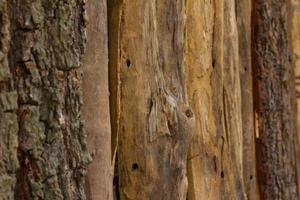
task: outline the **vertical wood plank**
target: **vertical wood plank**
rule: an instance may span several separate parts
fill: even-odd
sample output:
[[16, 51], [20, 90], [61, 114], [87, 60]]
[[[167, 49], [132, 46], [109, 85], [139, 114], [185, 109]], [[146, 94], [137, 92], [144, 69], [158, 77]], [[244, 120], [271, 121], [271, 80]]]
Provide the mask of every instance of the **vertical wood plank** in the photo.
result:
[[123, 0], [120, 30], [120, 108], [118, 164], [119, 170], [121, 199], [160, 199], [185, 200], [187, 191], [186, 164], [187, 152], [194, 126], [194, 115], [187, 104], [184, 76], [184, 0], [164, 0], [160, 1], [138, 0]]
[[236, 8], [236, 2], [233, 0], [227, 1], [191, 1], [187, 2], [187, 56], [186, 60], [187, 64], [187, 76], [189, 100], [195, 112], [197, 128], [196, 135], [193, 139], [191, 151], [189, 159], [189, 178], [190, 182], [189, 195], [189, 199], [246, 199], [243, 178], [243, 158], [242, 109], [240, 78], [239, 44], [238, 39]]
[[87, 199], [92, 200], [112, 200], [112, 184], [111, 143], [110, 112], [109, 108], [108, 73], [108, 43], [107, 20], [107, 7], [106, 0], [90, 0], [86, 2], [88, 18], [89, 18], [87, 28], [87, 47], [84, 60], [83, 83], [83, 113], [84, 123], [87, 135], [88, 148], [94, 161], [88, 166], [86, 181], [86, 187]]
[[218, 137], [216, 132], [215, 115], [213, 108], [213, 96], [212, 87], [216, 87], [211, 82], [211, 77], [214, 69], [213, 56], [213, 48], [215, 17], [215, 3], [212, 1], [192, 0], [187, 2], [186, 7], [187, 22], [186, 27], [186, 53], [185, 57], [186, 69], [186, 79], [189, 102], [195, 112], [196, 124], [196, 130], [192, 140], [188, 161], [188, 171], [189, 185], [188, 196], [189, 200], [206, 199], [221, 199], [221, 192], [220, 188], [221, 184], [220, 154], [220, 150], [218, 146]]
[[243, 176], [245, 188], [246, 193], [249, 200], [258, 198], [257, 178], [256, 173], [255, 141], [254, 122], [253, 91], [252, 68], [251, 53], [252, 49], [251, 42], [251, 24], [252, 4], [252, 0], [237, 0], [236, 3], [236, 12], [239, 40], [239, 61], [240, 65], [239, 69], [240, 73], [241, 88], [242, 110], [243, 143]]

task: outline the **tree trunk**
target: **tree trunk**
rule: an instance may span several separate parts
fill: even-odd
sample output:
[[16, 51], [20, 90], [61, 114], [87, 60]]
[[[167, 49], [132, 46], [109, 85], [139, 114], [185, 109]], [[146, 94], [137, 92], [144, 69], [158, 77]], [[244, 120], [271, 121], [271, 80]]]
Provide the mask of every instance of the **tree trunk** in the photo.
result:
[[19, 128], [17, 116], [18, 102], [17, 103], [18, 95], [16, 90], [13, 86], [13, 73], [10, 69], [9, 62], [10, 40], [10, 23], [9, 8], [8, 1], [0, 1], [0, 199], [5, 199], [10, 200], [14, 199], [14, 191], [13, 191], [16, 181], [16, 177], [15, 173], [19, 166], [17, 155], [18, 139], [18, 132]]
[[[1, 30], [1, 93], [1, 133], [1, 162], [1, 185], [4, 184], [6, 193], [0, 193], [6, 199], [67, 199], [85, 199], [84, 178], [86, 165], [90, 161], [90, 157], [86, 150], [86, 140], [81, 119], [81, 107], [82, 103], [81, 84], [82, 75], [81, 62], [84, 51], [85, 33], [84, 0], [72, 0], [65, 2], [55, 0], [51, 1], [41, 0], [14, 0], [10, 1], [0, 0]], [[17, 162], [16, 155], [20, 166], [16, 174]], [[13, 192], [15, 178], [16, 177], [15, 191]], [[16, 150], [17, 142], [18, 138], [18, 150]]]
[[112, 200], [112, 170], [113, 170], [111, 162], [111, 139], [110, 116], [109, 103], [108, 80], [108, 43], [107, 20], [107, 8], [105, 0], [89, 0], [87, 3], [88, 22], [87, 29], [87, 45], [84, 62], [83, 79], [83, 117], [86, 123], [84, 123], [87, 134], [88, 149], [92, 156], [93, 162], [89, 165], [86, 180], [86, 189], [87, 199], [94, 200]]
[[290, 62], [288, 34], [287, 1], [281, 0], [254, 0], [253, 27], [253, 48], [254, 52], [253, 59], [255, 89], [254, 87], [255, 100], [256, 124], [257, 128], [256, 132], [257, 148], [257, 160], [259, 183], [261, 198], [266, 200], [271, 199], [299, 199], [297, 187], [297, 176], [295, 164], [296, 156], [294, 142], [296, 138], [294, 123], [294, 100], [293, 87], [294, 89], [293, 69]]
[[187, 191], [186, 162], [188, 147], [193, 130], [194, 117], [193, 113], [187, 105], [186, 91], [184, 77], [184, 0], [166, 0], [160, 1], [138, 0], [124, 0], [121, 9], [119, 46], [120, 54], [119, 66], [120, 76], [120, 103], [118, 164], [120, 180], [120, 191], [121, 199], [172, 199], [185, 200]]

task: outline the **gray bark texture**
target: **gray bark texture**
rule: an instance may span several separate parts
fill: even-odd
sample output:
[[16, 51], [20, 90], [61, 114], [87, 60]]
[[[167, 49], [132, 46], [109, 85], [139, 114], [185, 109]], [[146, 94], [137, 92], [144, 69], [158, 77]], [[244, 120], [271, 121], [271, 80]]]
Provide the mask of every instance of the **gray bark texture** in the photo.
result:
[[53, 0], [0, 0], [0, 26], [1, 30], [0, 39], [0, 127], [0, 198], [21, 200], [34, 199], [54, 200], [59, 199], [85, 199], [84, 186], [84, 177], [86, 173], [86, 165], [91, 160], [86, 147], [86, 138], [81, 119], [82, 95], [81, 91], [82, 73], [82, 67], [81, 62], [85, 47], [85, 13], [83, 0], [71, 0], [67, 1]]

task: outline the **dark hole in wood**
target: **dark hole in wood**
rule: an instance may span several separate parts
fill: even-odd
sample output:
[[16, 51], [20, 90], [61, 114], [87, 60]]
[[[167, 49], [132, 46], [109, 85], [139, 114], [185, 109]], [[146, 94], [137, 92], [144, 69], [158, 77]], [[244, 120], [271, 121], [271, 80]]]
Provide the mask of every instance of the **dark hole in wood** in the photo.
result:
[[221, 178], [224, 178], [225, 175], [223, 171], [221, 171]]
[[131, 61], [128, 59], [127, 58], [126, 63], [127, 67], [130, 68], [131, 66]]
[[137, 163], [134, 163], [132, 166], [132, 170], [135, 171], [139, 169], [139, 167]]
[[193, 117], [193, 113], [191, 109], [187, 109], [185, 113], [188, 118], [189, 118]]
[[250, 174], [250, 180], [254, 179], [253, 178], [252, 174], [251, 176]]
[[213, 59], [212, 62], [212, 67], [215, 68], [215, 59]]

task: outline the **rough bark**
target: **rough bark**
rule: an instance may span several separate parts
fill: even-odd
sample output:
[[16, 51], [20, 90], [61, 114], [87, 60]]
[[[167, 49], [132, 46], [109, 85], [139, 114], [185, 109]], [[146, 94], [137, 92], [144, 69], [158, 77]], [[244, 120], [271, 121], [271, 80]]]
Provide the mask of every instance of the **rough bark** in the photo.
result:
[[196, 116], [197, 131], [193, 139], [189, 161], [189, 199], [246, 199], [243, 181], [243, 167], [242, 162], [243, 148], [242, 122], [239, 51], [238, 34], [237, 30], [236, 5], [234, 0], [226, 1], [198, 1], [197, 0], [187, 2], [187, 56], [186, 60], [187, 64], [187, 75], [189, 99]]
[[108, 47], [107, 18], [107, 9], [106, 0], [89, 0], [87, 3], [87, 13], [88, 17], [87, 32], [87, 46], [84, 60], [83, 81], [83, 113], [84, 123], [87, 135], [87, 142], [89, 151], [93, 159], [93, 161], [88, 168], [86, 180], [86, 189], [87, 199], [94, 200], [112, 200], [112, 176], [111, 155], [111, 137], [110, 118], [109, 103], [108, 80]]
[[[63, 199], [85, 199], [84, 188], [84, 179], [86, 164], [91, 160], [86, 150], [86, 141], [81, 118], [81, 107], [82, 103], [81, 84], [82, 75], [81, 62], [85, 40], [84, 1], [78, 0], [63, 1], [55, 0], [51, 1], [45, 0], [0, 0], [1, 23], [1, 87], [1, 121], [1, 154], [6, 153], [1, 160], [1, 181], [8, 183], [4, 189], [7, 193], [6, 199]], [[18, 148], [17, 153], [20, 166], [16, 174], [16, 183], [14, 193], [14, 173], [17, 167], [16, 156], [16, 137], [18, 137]]]
[[184, 0], [166, 0], [160, 1], [138, 0], [124, 0], [121, 7], [120, 40], [120, 58], [119, 62], [120, 78], [120, 107], [119, 130], [118, 164], [120, 180], [120, 189], [121, 199], [171, 199], [185, 200], [187, 189], [186, 166], [187, 152], [193, 130], [194, 122], [193, 113], [188, 106], [185, 92], [184, 69]]
[[253, 55], [254, 77], [255, 89], [254, 87], [255, 100], [256, 124], [257, 128], [256, 132], [257, 138], [257, 164], [260, 194], [262, 199], [299, 199], [297, 187], [297, 182], [295, 161], [296, 159], [294, 141], [296, 137], [294, 125], [294, 100], [293, 90], [294, 86], [293, 73], [293, 69], [290, 63], [290, 53], [287, 29], [288, 22], [287, 17], [287, 1], [283, 0], [255, 0], [253, 10]]
[[9, 8], [8, 1], [1, 0], [0, 3], [0, 199], [5, 199], [10, 200], [14, 199], [14, 192], [13, 192], [16, 180], [15, 174], [19, 164], [17, 157], [18, 135], [18, 121], [16, 111], [18, 107], [17, 101], [18, 95], [13, 85], [13, 73], [9, 67], [9, 60], [8, 56], [10, 48], [10, 23]]

